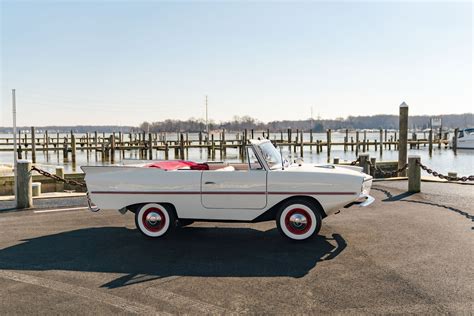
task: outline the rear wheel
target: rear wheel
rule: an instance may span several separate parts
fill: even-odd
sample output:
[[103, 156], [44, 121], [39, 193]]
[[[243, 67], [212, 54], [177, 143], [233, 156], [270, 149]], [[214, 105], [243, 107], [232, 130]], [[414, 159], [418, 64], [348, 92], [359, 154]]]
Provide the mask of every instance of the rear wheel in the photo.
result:
[[171, 207], [156, 203], [148, 203], [139, 208], [135, 213], [135, 222], [137, 227], [141, 233], [148, 237], [154, 238], [161, 237], [167, 234], [175, 228], [176, 224], [176, 218], [173, 211], [169, 208]]
[[320, 232], [322, 221], [321, 213], [318, 206], [304, 199], [293, 199], [295, 200], [290, 200], [282, 204], [276, 218], [277, 226], [280, 233], [284, 236], [290, 239], [299, 241], [307, 239]]

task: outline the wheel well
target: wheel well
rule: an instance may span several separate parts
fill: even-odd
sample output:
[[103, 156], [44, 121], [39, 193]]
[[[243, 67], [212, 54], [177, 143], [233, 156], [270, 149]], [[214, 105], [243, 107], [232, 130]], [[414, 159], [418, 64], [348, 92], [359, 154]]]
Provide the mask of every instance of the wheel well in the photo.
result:
[[298, 199], [301, 200], [305, 200], [310, 203], [316, 206], [316, 208], [320, 211], [322, 219], [323, 218], [328, 217], [322, 206], [317, 199], [314, 198], [310, 196], [304, 196], [300, 195], [302, 196], [292, 196], [285, 199], [279, 202], [273, 206], [265, 212], [253, 220], [253, 222], [259, 222], [263, 221], [274, 220], [275, 219], [281, 205], [286, 202], [290, 200], [294, 200]]
[[144, 205], [150, 203], [156, 203], [164, 206], [167, 207], [174, 213], [176, 219], [177, 218], [178, 218], [176, 209], [174, 205], [170, 203], [164, 202], [147, 202], [145, 203], [139, 203], [130, 205], [126, 207], [130, 212], [135, 213]]

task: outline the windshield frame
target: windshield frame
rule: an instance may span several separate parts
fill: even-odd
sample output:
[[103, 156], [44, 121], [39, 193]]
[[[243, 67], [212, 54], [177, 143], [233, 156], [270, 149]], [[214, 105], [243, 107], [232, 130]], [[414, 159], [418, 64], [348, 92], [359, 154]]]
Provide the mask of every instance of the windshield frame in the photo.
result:
[[[283, 167], [283, 158], [280, 153], [277, 149], [271, 142], [272, 141], [266, 140], [268, 141], [262, 141], [262, 142], [258, 144], [253, 144], [256, 149], [256, 153], [260, 156], [260, 160], [264, 163], [267, 170], [271, 170], [282, 169]], [[268, 149], [272, 151], [270, 152], [274, 158], [278, 158], [276, 162], [272, 163], [266, 159], [265, 158], [266, 154], [265, 156], [264, 148], [266, 152], [267, 148]]]

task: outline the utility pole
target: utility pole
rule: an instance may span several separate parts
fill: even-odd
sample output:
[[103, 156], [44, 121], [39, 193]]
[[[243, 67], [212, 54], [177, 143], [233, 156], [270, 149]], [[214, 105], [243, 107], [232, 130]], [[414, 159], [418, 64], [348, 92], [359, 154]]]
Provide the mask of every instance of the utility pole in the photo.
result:
[[207, 94], [205, 99], [206, 115], [206, 131], [207, 135], [209, 135], [209, 131], [208, 118], [208, 97]]
[[311, 124], [310, 129], [312, 130], [314, 126], [313, 117], [313, 108], [311, 105], [311, 118], [310, 120]]
[[17, 158], [17, 136], [16, 117], [16, 90], [14, 89], [12, 89], [12, 104], [13, 124], [13, 130], [14, 150], [14, 166], [16, 172]]
[[16, 205], [18, 200], [17, 193], [17, 188], [16, 190], [17, 184], [17, 136], [16, 115], [16, 90], [12, 88], [12, 106], [13, 126], [13, 131], [14, 151], [14, 177], [15, 183], [14, 187], [15, 199], [15, 203]]

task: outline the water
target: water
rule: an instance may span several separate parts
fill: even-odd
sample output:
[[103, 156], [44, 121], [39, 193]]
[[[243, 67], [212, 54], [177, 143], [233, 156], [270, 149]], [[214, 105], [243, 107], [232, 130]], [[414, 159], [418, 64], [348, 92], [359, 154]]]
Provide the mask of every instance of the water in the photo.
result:
[[[458, 150], [456, 155], [450, 148], [446, 149], [444, 144], [440, 150], [436, 144], [433, 149], [433, 155], [429, 157], [428, 146], [420, 145], [420, 149], [409, 149], [408, 154], [416, 154], [421, 156], [422, 163], [439, 172], [445, 174], [451, 171], [457, 172], [459, 176], [474, 175], [474, 150]], [[101, 154], [94, 151], [88, 152], [77, 147], [77, 161], [75, 165], [70, 162], [63, 162], [62, 151], [51, 151], [47, 154], [38, 145], [36, 154], [38, 167], [53, 172], [56, 166], [63, 166], [66, 172], [82, 172], [79, 166], [88, 165], [108, 165], [111, 163], [101, 161]], [[325, 146], [322, 153], [316, 155], [316, 147], [312, 150], [306, 145], [303, 154], [305, 162], [318, 163], [327, 163], [327, 154]], [[331, 162], [334, 157], [338, 157], [342, 160], [352, 161], [356, 159], [355, 152], [351, 152], [349, 147], [345, 153], [342, 146], [333, 145], [331, 149]], [[116, 163], [137, 163], [139, 158], [137, 150], [121, 152], [117, 149], [115, 159]], [[13, 157], [13, 152], [0, 152], [0, 175], [10, 174]], [[398, 160], [398, 151], [393, 150], [383, 150], [383, 157], [371, 147], [369, 153], [372, 157], [376, 157], [378, 161]], [[206, 149], [189, 149], [187, 159], [197, 161], [208, 161]], [[226, 161], [240, 161], [237, 149], [227, 149]], [[346, 133], [332, 132], [332, 142], [342, 142]], [[299, 155], [299, 146], [296, 154], [290, 153], [287, 146], [282, 146], [282, 152], [285, 157]], [[367, 132], [367, 140], [379, 140], [379, 132]], [[313, 141], [326, 139], [326, 133], [313, 133]], [[164, 159], [164, 152], [153, 150], [153, 159]], [[177, 140], [177, 133], [167, 133], [167, 140]], [[226, 133], [226, 140], [236, 139], [236, 133]], [[189, 133], [189, 140], [198, 140], [198, 133]], [[270, 138], [280, 140], [280, 133], [271, 133]], [[305, 142], [310, 140], [310, 134], [306, 133], [302, 135]], [[23, 158], [31, 159], [31, 153], [23, 152]], [[170, 149], [169, 158], [174, 160], [174, 151]], [[220, 160], [219, 151], [216, 149], [216, 160]], [[418, 139], [424, 138], [424, 133], [418, 133]], [[254, 138], [261, 137], [262, 133], [255, 133]], [[349, 133], [349, 141], [351, 137], [355, 138], [355, 133]], [[215, 140], [219, 139], [219, 133], [214, 134]], [[359, 140], [363, 139], [362, 131], [359, 135]], [[50, 133], [50, 137], [56, 137], [56, 133]], [[84, 134], [76, 134], [77, 140]], [[128, 134], [124, 134], [124, 140], [128, 140]], [[388, 134], [388, 139], [394, 134], [392, 132]], [[61, 138], [67, 134], [60, 134]], [[287, 133], [283, 133], [284, 139]], [[293, 139], [297, 136], [293, 133]], [[8, 136], [0, 135], [0, 138]]]

